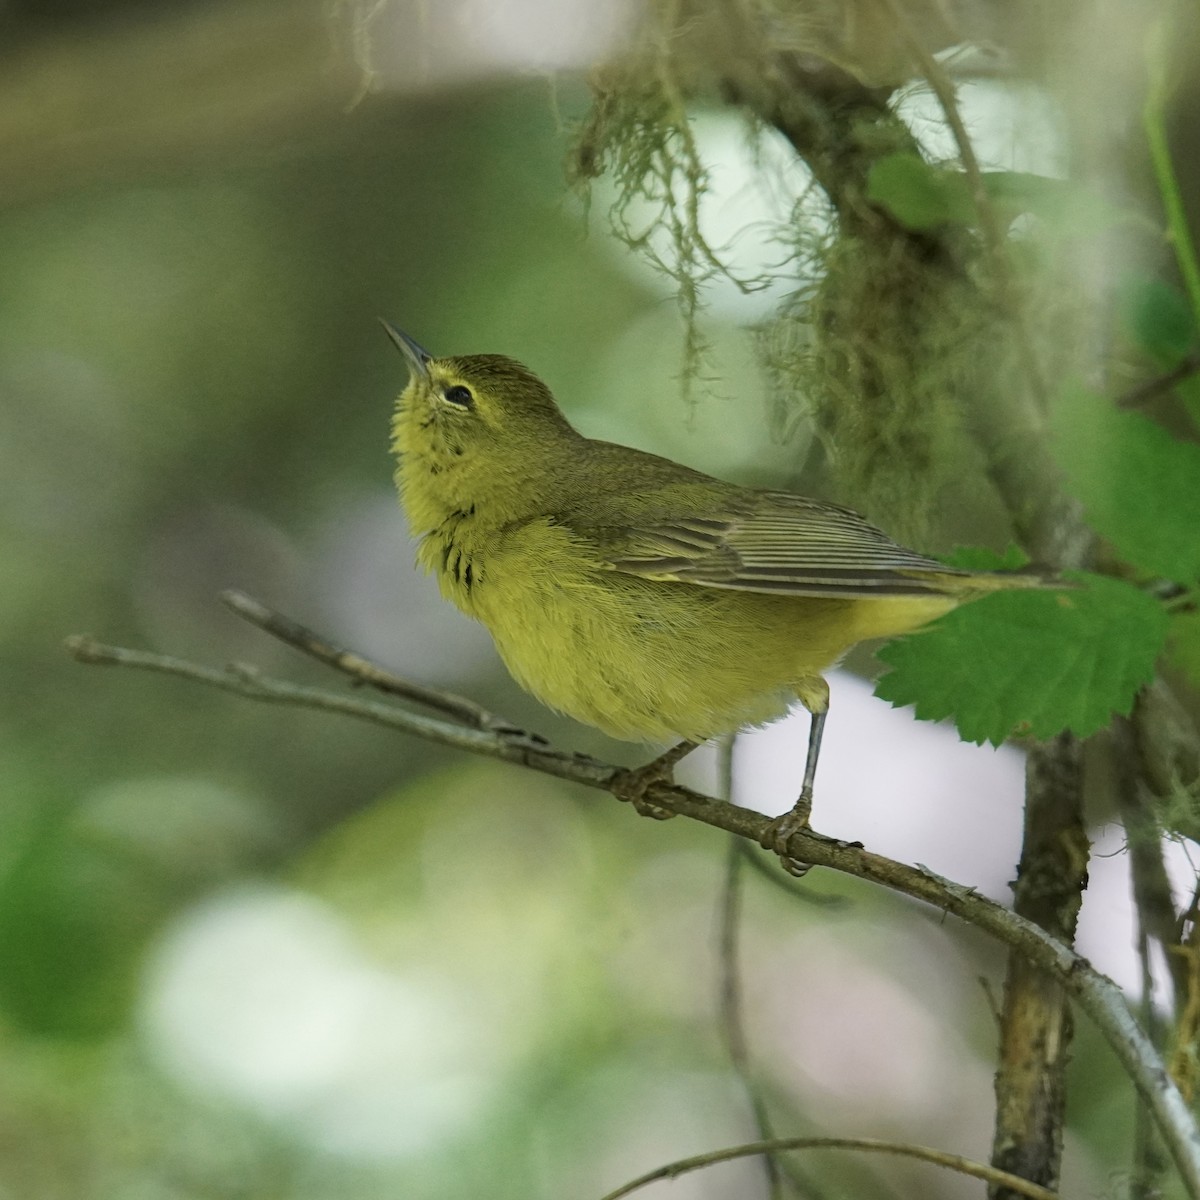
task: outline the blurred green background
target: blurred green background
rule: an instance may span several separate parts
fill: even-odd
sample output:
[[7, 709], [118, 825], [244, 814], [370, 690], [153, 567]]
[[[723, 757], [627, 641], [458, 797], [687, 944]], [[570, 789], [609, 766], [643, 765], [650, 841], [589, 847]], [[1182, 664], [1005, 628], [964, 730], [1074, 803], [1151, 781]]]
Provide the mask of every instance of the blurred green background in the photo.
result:
[[[546, 377], [579, 427], [746, 480], [795, 485], [808, 453], [803, 430], [781, 443], [749, 327], [765, 301], [728, 296], [706, 317], [713, 377], [691, 405], [680, 396], [681, 333], [671, 295], [567, 195], [564, 127], [587, 103], [577, 70], [613, 30], [528, 4], [127, 3], [9, 4], [1, 9], [0, 182], [0, 945], [0, 1195], [26, 1198], [325, 1197], [590, 1197], [668, 1159], [754, 1137], [747, 1100], [729, 1067], [718, 1021], [717, 905], [727, 849], [716, 835], [682, 821], [654, 826], [603, 797], [329, 716], [264, 707], [171, 679], [79, 666], [60, 647], [70, 632], [217, 663], [241, 659], [296, 679], [341, 685], [224, 611], [215, 594], [235, 586], [410, 676], [466, 693], [566, 744], [634, 763], [642, 754], [550, 716], [508, 682], [485, 634], [442, 604], [431, 581], [418, 576], [391, 482], [387, 418], [405, 371], [375, 320], [391, 318], [436, 353], [505, 352]], [[784, 1131], [907, 1137], [987, 1158], [992, 1021], [974, 976], [999, 968], [995, 949], [923, 912], [829, 877], [811, 888], [852, 898], [839, 910], [801, 904], [754, 877], [747, 881], [744, 968], [752, 1046]], [[1131, 1102], [1083, 1029], [1072, 1179], [1093, 1179], [1121, 1158]], [[832, 1196], [965, 1196], [976, 1187], [914, 1166], [818, 1159], [802, 1169]], [[761, 1195], [761, 1167], [734, 1164], [646, 1192], [678, 1198]], [[525, 56], [498, 46], [490, 20], [526, 22]]]

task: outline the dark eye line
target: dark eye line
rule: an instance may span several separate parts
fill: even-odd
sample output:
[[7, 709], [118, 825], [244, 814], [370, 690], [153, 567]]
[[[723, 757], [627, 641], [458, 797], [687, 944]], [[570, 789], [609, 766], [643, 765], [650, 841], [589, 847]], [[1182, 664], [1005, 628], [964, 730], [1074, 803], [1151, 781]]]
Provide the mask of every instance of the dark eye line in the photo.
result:
[[473, 397], [471, 392], [467, 387], [460, 385], [455, 385], [445, 389], [442, 394], [444, 400], [459, 407], [468, 408], [473, 406]]

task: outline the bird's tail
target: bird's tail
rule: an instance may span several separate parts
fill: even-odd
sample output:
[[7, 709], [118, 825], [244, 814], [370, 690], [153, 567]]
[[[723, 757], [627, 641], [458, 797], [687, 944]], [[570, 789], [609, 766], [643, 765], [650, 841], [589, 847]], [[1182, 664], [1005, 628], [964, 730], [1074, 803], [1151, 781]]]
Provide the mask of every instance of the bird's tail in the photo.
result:
[[961, 595], [965, 598], [1006, 590], [1021, 589], [1062, 590], [1074, 589], [1079, 585], [1057, 578], [1052, 574], [1031, 567], [1016, 570], [992, 572], [948, 571], [936, 574], [937, 585], [951, 595]]

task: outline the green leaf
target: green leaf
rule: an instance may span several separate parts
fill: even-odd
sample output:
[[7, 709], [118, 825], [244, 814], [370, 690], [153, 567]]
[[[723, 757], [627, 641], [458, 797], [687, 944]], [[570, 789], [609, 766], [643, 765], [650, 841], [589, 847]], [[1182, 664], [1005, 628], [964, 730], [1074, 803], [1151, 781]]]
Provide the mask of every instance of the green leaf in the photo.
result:
[[930, 720], [953, 718], [963, 740], [999, 744], [1016, 731], [1046, 739], [1068, 729], [1083, 737], [1106, 726], [1114, 713], [1128, 714], [1137, 690], [1151, 679], [1167, 633], [1168, 617], [1157, 600], [1132, 585], [1103, 576], [1079, 576], [1087, 585], [1072, 591], [1015, 590], [996, 593], [951, 612], [922, 632], [891, 642], [877, 656], [892, 669], [877, 683], [876, 694], [896, 706], [913, 704], [919, 719]]
[[1187, 674], [1194, 685], [1200, 687], [1200, 612], [1182, 612], [1171, 616], [1168, 656], [1172, 664]]
[[947, 564], [959, 569], [985, 572], [1011, 570], [1018, 570], [1029, 563], [1029, 558], [1016, 544], [1010, 544], [1002, 555], [986, 548], [971, 546], [959, 546], [950, 554], [943, 557]]
[[1194, 375], [1178, 383], [1174, 389], [1175, 394], [1182, 402], [1196, 424], [1200, 426], [1200, 375]]
[[931, 230], [950, 223], [971, 223], [975, 218], [975, 211], [964, 176], [960, 173], [934, 167], [913, 152], [896, 152], [878, 160], [869, 171], [867, 185], [867, 199], [885, 209], [905, 227], [919, 231]]
[[1051, 415], [1055, 454], [1097, 533], [1111, 543], [1124, 559], [1141, 571], [1186, 583], [1200, 576], [1200, 446], [1177, 439], [1156, 423], [1138, 413], [1121, 411], [1108, 400], [1082, 387], [1070, 387], [1059, 399]]
[[1196, 343], [1196, 328], [1191, 306], [1182, 292], [1154, 276], [1130, 275], [1123, 280], [1118, 291], [1118, 305], [1122, 324], [1131, 340], [1158, 365], [1168, 369], [1178, 364]]
[[[907, 228], [927, 231], [950, 223], [971, 224], [977, 220], [977, 211], [969, 181], [962, 170], [932, 165], [913, 152], [896, 152], [877, 161], [868, 174], [868, 199], [884, 208]], [[997, 171], [981, 173], [982, 185], [1005, 225], [1024, 212], [1034, 214], [1047, 228], [1076, 237], [1101, 231], [1131, 216], [1094, 191], [1081, 187], [1075, 182], [1025, 172]]]

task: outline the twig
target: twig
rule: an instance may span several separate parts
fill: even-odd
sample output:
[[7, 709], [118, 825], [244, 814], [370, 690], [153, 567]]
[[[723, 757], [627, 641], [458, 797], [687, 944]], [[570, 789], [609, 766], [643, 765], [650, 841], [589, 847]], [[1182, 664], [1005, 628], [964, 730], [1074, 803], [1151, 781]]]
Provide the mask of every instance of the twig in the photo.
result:
[[[1119, 989], [1065, 944], [1033, 924], [959, 884], [832, 839], [797, 832], [785, 847], [791, 858], [840, 871], [932, 905], [985, 931], [1052, 975], [1092, 1018], [1155, 1116], [1189, 1197], [1200, 1200], [1200, 1130], [1148, 1038], [1131, 1014]], [[81, 662], [131, 667], [179, 677], [258, 700], [344, 714], [480, 755], [518, 764], [556, 777], [611, 792], [623, 769], [585, 756], [567, 754], [511, 735], [467, 728], [382, 703], [270, 679], [246, 666], [220, 670], [165, 656], [104, 645], [78, 635], [67, 640], [67, 648]], [[658, 784], [648, 797], [658, 806], [759, 844], [771, 824], [764, 815], [675, 785]]]
[[1165, 65], [1167, 39], [1169, 31], [1168, 18], [1162, 17], [1152, 25], [1147, 36], [1145, 51], [1149, 85], [1142, 113], [1142, 123], [1158, 188], [1167, 220], [1167, 234], [1189, 297], [1194, 321], [1200, 326], [1200, 270], [1187, 214], [1174, 165], [1166, 127], [1166, 110], [1170, 92]]
[[[169, 656], [102, 644], [83, 634], [67, 638], [66, 647], [77, 660], [89, 664], [127, 667], [180, 677], [256, 700], [344, 714], [419, 736], [435, 743], [531, 767], [545, 773], [594, 787], [606, 788], [624, 769], [582, 755], [561, 752], [518, 732], [476, 729], [415, 713], [393, 705], [275, 679], [246, 664], [231, 664], [221, 670]], [[677, 787], [703, 804], [710, 801], [696, 793]]]
[[1116, 399], [1116, 406], [1123, 408], [1135, 408], [1143, 405], [1200, 372], [1200, 351], [1191, 351], [1172, 369], [1132, 387]]
[[1180, 946], [1179, 914], [1177, 913], [1163, 853], [1163, 834], [1142, 760], [1134, 718], [1117, 716], [1109, 733], [1112, 750], [1112, 774], [1130, 861], [1133, 895], [1140, 930], [1159, 945], [1166, 960], [1173, 987], [1173, 1006], [1177, 1020], [1183, 1011], [1188, 993], [1186, 964], [1176, 952]]
[[1200, 948], [1196, 939], [1196, 929], [1194, 925], [1185, 943], [1175, 948], [1177, 956], [1184, 957], [1188, 973], [1187, 999], [1179, 1017], [1175, 1033], [1175, 1042], [1168, 1064], [1169, 1073], [1188, 1102], [1194, 1098], [1197, 1078], [1197, 1040], [1200, 1035]]
[[[1136, 700], [1134, 717], [1116, 717], [1109, 732], [1115, 791], [1125, 831], [1137, 921], [1137, 948], [1141, 971], [1140, 1020], [1161, 1054], [1164, 1046], [1164, 1021], [1156, 1010], [1151, 962], [1152, 942], [1161, 949], [1171, 975], [1177, 1035], [1186, 1019], [1188, 996], [1188, 965], [1180, 955], [1183, 927], [1176, 909], [1163, 852], [1163, 833], [1156, 811], [1153, 780], [1148, 770], [1139, 737], [1140, 720], [1145, 716], [1146, 693]], [[1154, 1200], [1163, 1194], [1162, 1183], [1168, 1167], [1157, 1128], [1141, 1096], [1135, 1097], [1134, 1130], [1129, 1190], [1130, 1200]], [[1187, 1065], [1173, 1057], [1168, 1062], [1168, 1070], [1187, 1101], [1192, 1101], [1187, 1074], [1179, 1069]]]
[[[720, 1024], [731, 1063], [748, 1097], [760, 1140], [772, 1140], [775, 1135], [761, 1085], [753, 1073], [743, 1017], [740, 953], [740, 939], [744, 868], [756, 869], [773, 882], [779, 881], [793, 897], [812, 902], [839, 905], [845, 900], [840, 896], [820, 896], [801, 886], [798, 880], [774, 867], [742, 838], [729, 836], [725, 878], [721, 893], [719, 946], [720, 980], [719, 994]], [[810, 1200], [819, 1200], [823, 1190], [792, 1161], [767, 1151], [764, 1158], [770, 1198], [782, 1197], [785, 1174], [794, 1188]], [[719, 745], [719, 792], [724, 799], [733, 800], [733, 758], [736, 736], [723, 739]]]
[[238, 590], [225, 590], [218, 595], [221, 602], [237, 615], [281, 641], [351, 677], [355, 681], [443, 713], [471, 728], [517, 734], [524, 733], [517, 726], [468, 699], [448, 692], [428, 688], [389, 672], [354, 652], [336, 646], [306, 627]]
[[997, 293], [1010, 319], [1019, 344], [1021, 366], [1025, 373], [1031, 394], [1043, 412], [1048, 401], [1048, 390], [1037, 359], [1033, 338], [1024, 309], [1018, 300], [1005, 245], [1006, 238], [985, 185], [980, 165], [957, 103], [954, 83], [943, 67], [927, 50], [914, 29], [907, 13], [899, 0], [878, 0], [888, 12], [938, 101], [957, 148], [989, 254], [992, 259]]
[[1186, 964], [1186, 977], [1185, 1000], [1178, 1013], [1175, 1031], [1175, 1043], [1168, 1061], [1168, 1069], [1186, 1101], [1191, 1102], [1195, 1096], [1197, 1076], [1197, 1043], [1200, 1038], [1200, 925], [1197, 920], [1197, 908], [1200, 903], [1200, 880], [1197, 880], [1190, 903], [1179, 919], [1179, 944], [1174, 947], [1175, 956], [1183, 958]]
[[[765, 1102], [751, 1069], [742, 1013], [739, 942], [741, 906], [741, 868], [743, 860], [738, 850], [740, 839], [730, 835], [726, 860], [726, 870], [721, 894], [719, 950], [719, 994], [720, 1026], [732, 1066], [742, 1084], [750, 1104], [760, 1141], [771, 1141], [775, 1136]], [[774, 1200], [782, 1197], [782, 1181], [779, 1162], [774, 1151], [765, 1151], [764, 1158], [769, 1197]], [[722, 745], [722, 759], [731, 758], [729, 743], [728, 739]]]
[[[1129, 1200], [1154, 1200], [1162, 1195], [1162, 1179], [1168, 1166], [1162, 1151], [1157, 1129], [1140, 1096], [1135, 1096], [1134, 1130], [1131, 1175], [1129, 1183]], [[1138, 1009], [1142, 1024], [1162, 1052], [1162, 1023], [1155, 1012], [1154, 999], [1154, 984], [1151, 963], [1151, 941], [1144, 922], [1139, 916], [1137, 948], [1141, 973], [1141, 992]], [[1172, 1071], [1173, 1077], [1178, 1081], [1178, 1076]]]
[[1058, 1200], [1058, 1193], [982, 1163], [925, 1146], [872, 1139], [821, 1137], [796, 1137], [757, 1142], [681, 1159], [649, 1172], [606, 1194], [601, 1200], [618, 1200], [653, 1182], [669, 1179], [716, 1164], [756, 1155], [784, 1151], [815, 1149], [836, 1149], [880, 1153], [917, 1159], [1002, 1186], [1031, 1200]]

